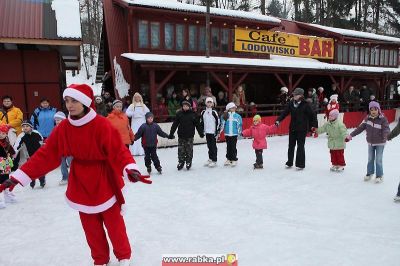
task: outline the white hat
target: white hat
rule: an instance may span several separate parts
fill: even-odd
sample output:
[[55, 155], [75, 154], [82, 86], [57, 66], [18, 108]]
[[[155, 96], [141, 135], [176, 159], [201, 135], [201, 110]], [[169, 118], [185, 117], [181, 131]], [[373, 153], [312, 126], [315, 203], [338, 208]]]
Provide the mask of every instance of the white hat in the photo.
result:
[[214, 103], [213, 100], [213, 98], [211, 97], [207, 97], [205, 102], [208, 103], [206, 102], [210, 102]]
[[226, 105], [226, 109], [227, 111], [232, 108], [236, 108], [238, 107], [234, 104], [236, 103], [231, 102]]
[[330, 101], [334, 100], [337, 101], [338, 101], [338, 94], [334, 94], [330, 96]]
[[66, 119], [66, 116], [63, 112], [59, 111], [55, 113], [54, 117], [55, 121], [57, 119], [62, 120]]
[[322, 87], [318, 87], [319, 92], [320, 91], [324, 91], [324, 88]]
[[283, 92], [289, 93], [288, 92], [288, 88], [286, 87], [281, 87], [280, 91]]

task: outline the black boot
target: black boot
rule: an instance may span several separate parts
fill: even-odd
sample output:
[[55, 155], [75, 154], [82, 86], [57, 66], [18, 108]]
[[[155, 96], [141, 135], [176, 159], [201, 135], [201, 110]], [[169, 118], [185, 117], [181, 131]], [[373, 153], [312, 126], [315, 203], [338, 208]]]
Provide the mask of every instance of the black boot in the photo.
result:
[[183, 169], [184, 165], [184, 164], [185, 163], [180, 161], [177, 166], [178, 171], [179, 170]]
[[192, 164], [192, 162], [186, 162], [186, 169], [189, 170], [191, 168]]
[[147, 171], [149, 174], [150, 174], [152, 170], [151, 165], [147, 166], [146, 165]]
[[40, 180], [40, 187], [43, 188], [45, 187], [46, 183], [45, 179], [43, 178], [44, 179]]
[[35, 180], [31, 182], [30, 183], [30, 187], [33, 189], [35, 187], [36, 181]]
[[156, 167], [156, 169], [160, 175], [161, 173], [162, 175], [162, 168], [163, 167], [160, 166]]

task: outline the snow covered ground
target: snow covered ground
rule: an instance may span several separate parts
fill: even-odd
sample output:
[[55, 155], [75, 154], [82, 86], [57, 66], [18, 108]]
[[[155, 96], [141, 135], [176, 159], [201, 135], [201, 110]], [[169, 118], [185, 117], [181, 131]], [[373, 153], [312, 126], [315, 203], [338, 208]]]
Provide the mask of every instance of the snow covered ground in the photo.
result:
[[[251, 140], [243, 140], [238, 143], [239, 163], [236, 168], [223, 167], [225, 144], [219, 144], [219, 167], [207, 170], [203, 165], [207, 158], [207, 150], [205, 145], [194, 146], [194, 165], [192, 170], [176, 171], [177, 148], [161, 149], [159, 153], [164, 169], [164, 175], [153, 174], [153, 185], [129, 184], [126, 196], [129, 208], [125, 217], [128, 231], [134, 253], [132, 266], [161, 266], [161, 254], [206, 253], [237, 253], [240, 265], [246, 266], [287, 265], [328, 266], [349, 265], [360, 266], [375, 265], [396, 266], [400, 264], [400, 205], [392, 202], [399, 180], [399, 164], [400, 139], [395, 139], [387, 145], [384, 154], [385, 181], [381, 184], [362, 181], [366, 171], [367, 149], [365, 135], [361, 135], [348, 144], [346, 158], [348, 165], [343, 173], [333, 173], [329, 171], [330, 163], [325, 135], [315, 140], [308, 138], [306, 143], [307, 163], [305, 171], [284, 168], [288, 136], [269, 138], [269, 149], [264, 152], [265, 170], [253, 170], [252, 166], [255, 156], [251, 146]], [[1, 230], [0, 235], [0, 265], [20, 266], [43, 265], [91, 265], [90, 251], [87, 246], [77, 213], [65, 204], [63, 194], [66, 188], [58, 186], [60, 173], [58, 169], [48, 175], [46, 189], [16, 188], [19, 202], [0, 211]], [[143, 170], [143, 157], [137, 159]], [[118, 265], [113, 257], [114, 265]]]

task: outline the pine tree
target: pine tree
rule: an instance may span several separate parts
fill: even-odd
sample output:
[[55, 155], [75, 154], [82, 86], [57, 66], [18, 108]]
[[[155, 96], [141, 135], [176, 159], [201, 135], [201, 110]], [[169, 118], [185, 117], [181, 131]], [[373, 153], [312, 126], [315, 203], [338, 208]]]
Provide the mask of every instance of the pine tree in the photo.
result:
[[268, 12], [269, 15], [277, 17], [283, 17], [282, 15], [283, 7], [280, 1], [278, 0], [272, 0], [268, 6], [267, 8]]

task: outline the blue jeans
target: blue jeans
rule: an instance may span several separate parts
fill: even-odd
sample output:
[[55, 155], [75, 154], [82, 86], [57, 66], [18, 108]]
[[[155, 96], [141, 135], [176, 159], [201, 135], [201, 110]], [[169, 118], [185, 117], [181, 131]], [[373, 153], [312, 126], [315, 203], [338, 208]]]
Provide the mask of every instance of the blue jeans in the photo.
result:
[[71, 165], [72, 157], [62, 157], [61, 162], [61, 166], [62, 180], [68, 180], [68, 174], [69, 176], [68, 167]]
[[367, 171], [367, 175], [371, 175], [375, 173], [375, 164], [376, 166], [376, 176], [378, 177], [382, 177], [383, 175], [383, 160], [382, 162], [383, 157], [384, 145], [374, 146], [369, 145], [368, 148], [368, 158]]

